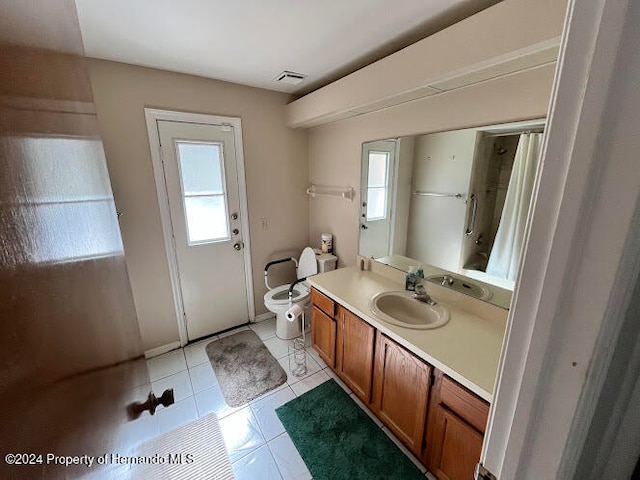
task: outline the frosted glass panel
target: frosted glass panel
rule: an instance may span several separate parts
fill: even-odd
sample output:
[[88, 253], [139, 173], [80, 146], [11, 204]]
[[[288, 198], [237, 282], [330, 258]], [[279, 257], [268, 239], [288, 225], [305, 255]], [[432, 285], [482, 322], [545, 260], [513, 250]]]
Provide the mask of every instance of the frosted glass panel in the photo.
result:
[[368, 183], [368, 187], [386, 187], [387, 181], [387, 168], [389, 153], [385, 152], [370, 152], [369, 155]]
[[386, 216], [386, 188], [368, 188], [367, 195], [367, 221], [378, 220], [384, 219]]
[[224, 196], [195, 196], [195, 197], [184, 197], [188, 235], [190, 244], [208, 242], [225, 239], [229, 239], [229, 233], [226, 209]]
[[221, 153], [221, 144], [202, 144], [183, 142], [177, 142], [178, 154], [184, 192], [186, 196], [194, 194], [219, 194], [223, 193], [223, 185]]

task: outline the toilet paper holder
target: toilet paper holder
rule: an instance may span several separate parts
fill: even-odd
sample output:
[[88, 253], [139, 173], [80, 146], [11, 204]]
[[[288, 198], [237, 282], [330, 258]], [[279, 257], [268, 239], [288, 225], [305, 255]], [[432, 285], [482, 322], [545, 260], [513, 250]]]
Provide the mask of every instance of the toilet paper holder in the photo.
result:
[[300, 319], [302, 334], [300, 338], [295, 338], [288, 348], [289, 370], [293, 376], [300, 377], [307, 373], [306, 350], [305, 317], [304, 309], [298, 305], [294, 305], [287, 310], [286, 315], [287, 320], [291, 322]]

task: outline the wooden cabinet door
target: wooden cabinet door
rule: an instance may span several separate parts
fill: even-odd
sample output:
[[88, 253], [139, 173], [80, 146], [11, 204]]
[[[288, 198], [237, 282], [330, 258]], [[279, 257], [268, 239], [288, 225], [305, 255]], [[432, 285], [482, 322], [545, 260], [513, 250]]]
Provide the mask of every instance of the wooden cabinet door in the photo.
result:
[[338, 328], [336, 360], [336, 370], [341, 379], [345, 382], [362, 401], [369, 404], [371, 395], [375, 328], [341, 306], [338, 306]]
[[414, 355], [384, 335], [379, 334], [376, 346], [372, 408], [379, 417], [407, 447], [417, 455], [420, 455], [424, 436], [432, 368]]
[[437, 405], [435, 414], [429, 419], [435, 423], [430, 428], [435, 428], [437, 441], [427, 446], [431, 451], [429, 467], [440, 480], [470, 480], [474, 478], [475, 467], [480, 459], [483, 437], [480, 433], [459, 417], [441, 405]]
[[480, 459], [484, 430], [486, 426], [490, 405], [436, 369], [434, 384], [429, 409], [426, 436], [426, 446], [422, 458], [429, 469], [441, 480], [469, 480], [473, 478], [475, 467]]
[[331, 368], [335, 368], [336, 338], [336, 321], [328, 316], [313, 304], [311, 317], [312, 340], [312, 346], [318, 353], [321, 359]]

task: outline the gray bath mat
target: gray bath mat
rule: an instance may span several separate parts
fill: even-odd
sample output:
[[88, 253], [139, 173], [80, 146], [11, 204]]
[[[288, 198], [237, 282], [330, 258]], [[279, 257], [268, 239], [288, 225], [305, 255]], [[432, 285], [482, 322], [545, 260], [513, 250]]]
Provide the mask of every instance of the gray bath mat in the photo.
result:
[[287, 379], [287, 374], [255, 333], [250, 330], [245, 330], [210, 343], [205, 348], [226, 402], [231, 408], [243, 405], [263, 394], [285, 383]]

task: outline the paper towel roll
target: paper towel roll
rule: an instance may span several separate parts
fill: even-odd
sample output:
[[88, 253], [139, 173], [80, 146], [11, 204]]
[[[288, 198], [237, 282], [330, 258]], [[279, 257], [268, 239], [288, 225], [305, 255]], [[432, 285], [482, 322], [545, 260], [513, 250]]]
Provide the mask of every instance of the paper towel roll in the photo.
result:
[[298, 319], [304, 312], [303, 308], [302, 308], [298, 305], [294, 305], [288, 309], [285, 314], [288, 321], [292, 322]]

